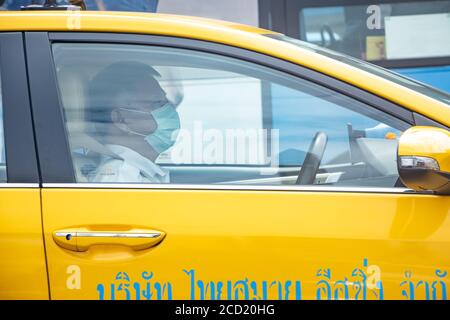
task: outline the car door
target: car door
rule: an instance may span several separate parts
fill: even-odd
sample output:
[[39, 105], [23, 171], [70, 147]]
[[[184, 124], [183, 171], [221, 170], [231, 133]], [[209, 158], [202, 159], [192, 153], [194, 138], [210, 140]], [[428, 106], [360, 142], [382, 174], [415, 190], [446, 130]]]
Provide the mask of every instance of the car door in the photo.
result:
[[29, 101], [22, 33], [0, 33], [0, 207], [0, 299], [48, 299], [49, 293], [43, 237], [42, 230], [41, 205], [38, 170], [31, 117], [31, 110]]
[[[401, 186], [396, 170], [396, 148], [398, 135], [414, 124], [412, 113], [394, 104], [311, 70], [261, 54], [227, 46], [192, 40], [152, 36], [82, 33], [28, 33], [26, 40], [37, 144], [43, 181], [42, 198], [43, 223], [51, 295], [53, 299], [421, 299], [446, 299], [447, 272], [450, 265], [449, 198], [425, 193], [418, 194]], [[147, 95], [152, 90], [140, 85], [150, 76], [159, 86], [179, 117], [179, 129], [170, 131], [169, 137], [177, 140], [171, 148], [152, 143], [151, 135], [136, 131], [137, 124], [126, 112], [137, 109], [120, 98], [140, 86]], [[149, 145], [161, 151], [152, 159], [146, 151]], [[133, 119], [150, 119], [140, 108], [141, 116]], [[161, 122], [157, 124], [168, 129], [176, 126]]]

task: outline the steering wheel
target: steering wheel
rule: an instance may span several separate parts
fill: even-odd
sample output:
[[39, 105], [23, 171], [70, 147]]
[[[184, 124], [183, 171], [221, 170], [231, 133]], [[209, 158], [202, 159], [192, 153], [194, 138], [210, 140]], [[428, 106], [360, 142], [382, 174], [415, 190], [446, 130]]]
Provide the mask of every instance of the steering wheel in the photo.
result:
[[313, 184], [323, 156], [327, 143], [328, 138], [325, 132], [317, 132], [314, 137], [309, 147], [309, 149], [297, 178], [296, 185], [308, 185]]

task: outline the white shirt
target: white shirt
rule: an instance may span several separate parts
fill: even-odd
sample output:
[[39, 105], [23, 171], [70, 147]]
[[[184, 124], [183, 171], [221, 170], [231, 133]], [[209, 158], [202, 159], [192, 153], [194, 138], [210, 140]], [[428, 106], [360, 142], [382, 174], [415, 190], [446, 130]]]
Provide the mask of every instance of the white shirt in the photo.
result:
[[106, 155], [103, 156], [94, 176], [90, 178], [90, 182], [109, 182], [132, 183], [170, 183], [169, 172], [130, 148], [118, 145], [107, 144], [104, 146], [123, 159], [123, 160], [110, 157]]

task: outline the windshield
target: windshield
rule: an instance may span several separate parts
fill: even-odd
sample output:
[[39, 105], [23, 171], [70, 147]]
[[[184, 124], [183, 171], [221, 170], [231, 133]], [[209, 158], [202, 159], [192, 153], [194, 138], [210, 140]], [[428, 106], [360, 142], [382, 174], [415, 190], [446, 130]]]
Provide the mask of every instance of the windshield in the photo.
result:
[[406, 87], [444, 103], [450, 105], [450, 95], [444, 92], [420, 82], [403, 76], [397, 73], [367, 62], [352, 57], [347, 55], [312, 44], [280, 34], [273, 35], [272, 33], [265, 36], [292, 44], [307, 50], [313, 51], [317, 53], [339, 61], [357, 68], [361, 69], [370, 73], [384, 78], [388, 80]]

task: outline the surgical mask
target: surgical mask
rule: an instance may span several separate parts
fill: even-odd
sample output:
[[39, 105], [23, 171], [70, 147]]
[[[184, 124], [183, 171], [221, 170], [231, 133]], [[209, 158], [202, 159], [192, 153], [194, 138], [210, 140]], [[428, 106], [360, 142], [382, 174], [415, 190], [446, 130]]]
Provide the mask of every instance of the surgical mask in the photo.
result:
[[173, 146], [176, 140], [177, 135], [180, 128], [180, 121], [179, 116], [177, 112], [173, 106], [169, 102], [163, 106], [151, 112], [151, 116], [152, 115], [157, 125], [157, 129], [153, 132], [145, 137], [145, 139], [156, 152], [161, 153]]
[[166, 103], [165, 105], [150, 112], [126, 108], [118, 108], [119, 111], [122, 110], [127, 112], [131, 112], [141, 114], [141, 118], [147, 115], [151, 115], [156, 123], [157, 129], [150, 134], [146, 134], [132, 130], [126, 123], [124, 117], [119, 116], [120, 121], [115, 124], [122, 130], [130, 134], [138, 135], [144, 137], [144, 139], [156, 152], [161, 153], [171, 147], [175, 143], [176, 137], [180, 128], [180, 120], [178, 114], [175, 109], [170, 103]]

